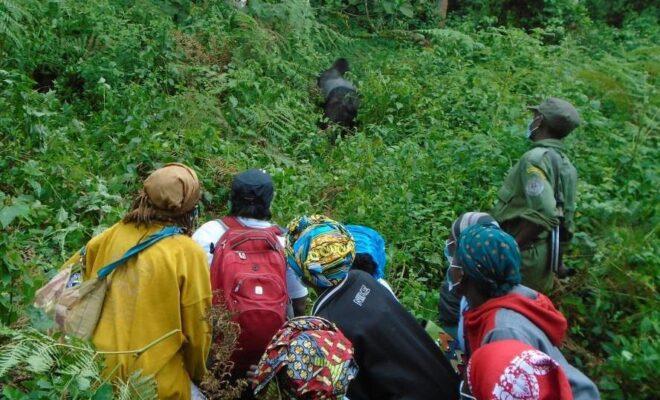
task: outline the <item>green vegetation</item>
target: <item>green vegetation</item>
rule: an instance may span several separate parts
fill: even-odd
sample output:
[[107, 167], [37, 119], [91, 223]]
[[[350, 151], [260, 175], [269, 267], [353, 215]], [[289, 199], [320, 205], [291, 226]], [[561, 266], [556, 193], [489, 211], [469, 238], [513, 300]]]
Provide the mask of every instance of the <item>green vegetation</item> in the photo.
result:
[[[569, 351], [575, 363], [597, 382], [606, 399], [651, 399], [660, 376], [660, 328], [658, 218], [658, 122], [660, 57], [658, 15], [651, 2], [540, 1], [540, 8], [516, 8], [516, 2], [473, 0], [451, 9], [446, 29], [439, 29], [433, 1], [315, 1], [249, 2], [251, 8], [241, 11], [224, 1], [150, 0], [36, 1], [0, 0], [0, 314], [3, 323], [42, 326], [28, 306], [36, 290], [77, 247], [122, 216], [145, 174], [165, 162], [179, 160], [195, 167], [205, 184], [203, 220], [225, 212], [231, 173], [245, 168], [263, 166], [274, 176], [278, 189], [274, 205], [275, 219], [282, 224], [302, 213], [322, 212], [342, 221], [367, 224], [381, 231], [388, 241], [389, 279], [405, 304], [419, 317], [434, 318], [444, 267], [442, 248], [451, 221], [463, 211], [489, 209], [506, 171], [528, 146], [523, 134], [529, 116], [524, 107], [551, 95], [568, 99], [580, 109], [584, 123], [568, 140], [571, 157], [579, 172], [578, 231], [566, 263], [578, 269], [578, 276], [560, 284], [552, 296], [571, 321]], [[362, 97], [358, 132], [332, 143], [335, 132], [320, 132], [315, 76], [338, 56], [347, 56]], [[19, 363], [32, 373], [21, 375], [0, 373], [3, 398], [48, 398], [66, 389], [70, 397], [86, 398], [107, 386], [93, 382], [70, 384], [60, 366], [77, 364], [67, 355], [60, 364], [34, 365], [26, 357]], [[2, 328], [0, 345], [12, 344], [18, 336], [36, 334]]]

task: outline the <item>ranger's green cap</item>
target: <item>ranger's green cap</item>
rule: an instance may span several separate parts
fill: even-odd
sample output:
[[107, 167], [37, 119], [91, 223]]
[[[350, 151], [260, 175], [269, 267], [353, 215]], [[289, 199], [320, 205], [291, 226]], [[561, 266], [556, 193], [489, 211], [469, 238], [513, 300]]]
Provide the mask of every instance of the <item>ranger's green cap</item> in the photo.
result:
[[549, 98], [537, 106], [528, 107], [529, 109], [537, 111], [541, 114], [551, 130], [556, 133], [565, 136], [580, 125], [580, 118], [577, 110], [567, 101], [557, 98]]

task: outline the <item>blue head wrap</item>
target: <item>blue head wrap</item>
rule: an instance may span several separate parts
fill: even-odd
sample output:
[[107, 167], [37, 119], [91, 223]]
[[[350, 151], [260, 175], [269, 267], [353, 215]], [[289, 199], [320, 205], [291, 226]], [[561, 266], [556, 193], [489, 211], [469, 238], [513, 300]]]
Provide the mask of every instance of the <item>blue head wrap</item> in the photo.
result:
[[356, 254], [366, 254], [370, 255], [376, 266], [373, 276], [377, 279], [385, 278], [386, 255], [385, 246], [385, 242], [382, 236], [376, 231], [368, 227], [359, 225], [346, 225], [346, 228], [353, 237], [355, 241], [355, 248]]
[[494, 225], [490, 224], [482, 225], [478, 224], [469, 227], [461, 233], [458, 244], [457, 257], [460, 265], [468, 276], [488, 288], [492, 297], [501, 296], [508, 293], [514, 286], [520, 284], [521, 280], [520, 270], [521, 258], [518, 246], [513, 237]]
[[334, 286], [345, 278], [352, 265], [355, 255], [355, 242], [344, 226], [333, 220], [319, 216], [302, 217], [293, 221], [289, 226], [289, 240], [287, 244], [287, 262], [294, 272], [308, 284], [320, 288], [326, 288]]

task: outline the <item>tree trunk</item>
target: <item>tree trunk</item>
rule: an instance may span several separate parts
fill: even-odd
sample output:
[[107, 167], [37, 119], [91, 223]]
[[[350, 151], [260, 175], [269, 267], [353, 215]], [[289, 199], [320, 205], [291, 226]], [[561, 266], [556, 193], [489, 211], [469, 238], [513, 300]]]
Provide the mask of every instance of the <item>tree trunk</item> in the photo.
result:
[[438, 7], [438, 9], [440, 17], [440, 28], [444, 28], [446, 22], [448, 5], [449, 0], [439, 0]]

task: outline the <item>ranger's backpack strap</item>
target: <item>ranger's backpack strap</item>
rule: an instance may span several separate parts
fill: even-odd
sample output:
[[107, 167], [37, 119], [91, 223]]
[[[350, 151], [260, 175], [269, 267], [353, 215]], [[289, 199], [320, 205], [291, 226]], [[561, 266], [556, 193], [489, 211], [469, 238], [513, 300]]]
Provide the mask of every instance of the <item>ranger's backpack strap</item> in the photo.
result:
[[125, 263], [129, 259], [143, 250], [163, 239], [170, 236], [180, 234], [184, 231], [178, 227], [170, 226], [164, 228], [158, 232], [151, 235], [145, 240], [132, 247], [119, 259], [109, 264], [98, 271], [98, 278], [102, 279], [108, 276], [115, 269]]
[[560, 165], [561, 157], [556, 150], [550, 148], [547, 152], [552, 166], [553, 172], [554, 181], [553, 190], [557, 208], [559, 212], [559, 217], [561, 221], [559, 225], [563, 225], [564, 210], [563, 187], [561, 180], [560, 173]]
[[559, 221], [559, 225], [553, 228], [549, 237], [550, 253], [550, 265], [551, 269], [554, 273], [558, 273], [561, 262], [561, 254], [560, 245], [563, 229], [564, 231], [564, 213], [563, 186], [561, 181], [559, 164], [562, 157], [553, 149], [549, 149], [547, 153], [550, 159], [552, 165], [554, 180], [554, 185], [553, 189]]

